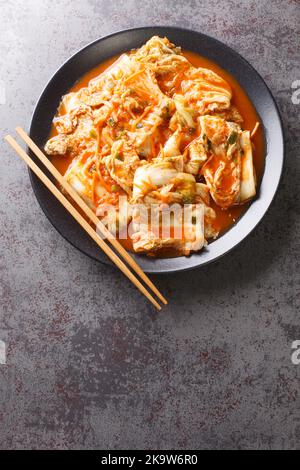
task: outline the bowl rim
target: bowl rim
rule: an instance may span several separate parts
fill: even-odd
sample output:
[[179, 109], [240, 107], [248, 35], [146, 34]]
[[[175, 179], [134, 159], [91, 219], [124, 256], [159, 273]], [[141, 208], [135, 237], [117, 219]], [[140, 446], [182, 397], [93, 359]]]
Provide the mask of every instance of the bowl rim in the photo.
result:
[[[272, 205], [277, 194], [281, 182], [285, 164], [286, 150], [285, 135], [282, 117], [278, 105], [272, 92], [264, 79], [251, 63], [229, 45], [214, 37], [192, 29], [177, 26], [163, 25], [147, 25], [131, 28], [121, 29], [107, 35], [102, 36], [90, 42], [74, 53], [61, 64], [52, 75], [38, 98], [31, 116], [29, 135], [32, 136], [36, 116], [41, 102], [46, 95], [52, 83], [62, 70], [66, 66], [85, 51], [102, 41], [127, 33], [132, 33], [136, 31], [150, 31], [154, 29], [163, 31], [169, 30], [179, 34], [180, 32], [198, 35], [226, 49], [241, 62], [242, 62], [256, 74], [263, 84], [268, 92], [275, 110], [279, 123], [281, 134], [282, 145], [279, 151], [281, 155], [279, 172], [279, 176], [276, 184], [273, 188], [272, 195], [263, 213], [247, 233], [236, 241], [232, 245], [216, 256], [200, 263], [191, 265], [187, 262], [187, 266], [155, 269], [155, 262], [153, 265], [154, 269], [143, 268], [144, 272], [154, 274], [164, 274], [187, 271], [206, 266], [211, 263], [218, 261], [238, 246], [251, 235], [263, 220]], [[40, 198], [37, 190], [35, 176], [29, 168], [29, 173], [31, 185], [36, 198], [43, 212], [51, 224], [64, 239], [82, 253], [92, 259], [103, 264], [114, 266], [112, 262], [106, 257], [102, 259], [97, 258], [83, 249], [67, 237], [60, 228], [59, 224], [55, 224]], [[133, 254], [138, 264], [146, 255], [141, 255]], [[192, 257], [166, 258], [167, 259], [179, 259], [184, 258], [187, 260]], [[243, 215], [232, 227], [238, 226], [239, 222], [243, 217]], [[163, 261], [165, 258], [153, 258], [154, 261], [159, 260]], [[27, 147], [27, 153], [32, 156], [31, 150]], [[216, 240], [212, 244], [230, 231], [230, 229], [226, 233]], [[267, 158], [267, 142], [265, 159]], [[246, 210], [245, 215], [249, 210], [252, 205]], [[263, 180], [265, 168], [261, 179]], [[201, 256], [201, 251], [200, 254], [191, 254]], [[235, 79], [239, 81], [236, 77], [232, 74]], [[253, 204], [255, 203], [256, 199], [254, 199]]]

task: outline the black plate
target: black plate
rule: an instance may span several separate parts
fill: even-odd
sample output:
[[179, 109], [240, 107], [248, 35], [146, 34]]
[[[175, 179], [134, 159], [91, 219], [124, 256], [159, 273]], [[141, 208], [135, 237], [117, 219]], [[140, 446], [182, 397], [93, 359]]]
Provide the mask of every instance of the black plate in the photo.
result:
[[[71, 57], [53, 76], [39, 99], [32, 118], [30, 136], [42, 148], [49, 135], [52, 120], [62, 97], [81, 76], [91, 69], [112, 56], [141, 46], [153, 35], [167, 36], [169, 40], [184, 49], [193, 51], [214, 61], [236, 78], [247, 93], [255, 107], [263, 123], [266, 142], [266, 159], [264, 172], [259, 191], [259, 195], [246, 212], [232, 228], [202, 251], [187, 258], [156, 259], [134, 254], [143, 271], [155, 273], [179, 271], [197, 267], [216, 260], [236, 246], [252, 231], [261, 220], [271, 204], [278, 187], [282, 171], [284, 156], [284, 143], [282, 127], [278, 109], [270, 91], [261, 77], [249, 63], [229, 47], [217, 40], [200, 33], [175, 27], [143, 27], [141, 28], [121, 31], [100, 39], [90, 44]], [[46, 216], [63, 237], [84, 253], [100, 262], [111, 263], [103, 253], [37, 178], [30, 172], [31, 181], [35, 194]]]

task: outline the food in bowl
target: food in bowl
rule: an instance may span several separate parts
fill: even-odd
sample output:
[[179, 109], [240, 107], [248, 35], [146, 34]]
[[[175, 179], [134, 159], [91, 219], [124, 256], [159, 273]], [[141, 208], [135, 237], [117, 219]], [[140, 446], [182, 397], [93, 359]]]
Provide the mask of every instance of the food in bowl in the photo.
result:
[[[53, 122], [53, 131], [44, 148], [71, 185], [126, 246], [136, 252], [158, 257], [187, 255], [200, 250], [209, 242], [215, 239], [237, 220], [257, 193], [257, 175], [262, 169], [263, 137], [259, 120], [251, 103], [234, 79], [208, 60], [181, 50], [165, 38], [154, 36], [143, 46], [101, 65], [101, 74], [93, 71], [82, 78], [63, 99]], [[188, 218], [179, 215], [178, 209], [188, 207]], [[202, 61], [205, 67], [195, 62]]]

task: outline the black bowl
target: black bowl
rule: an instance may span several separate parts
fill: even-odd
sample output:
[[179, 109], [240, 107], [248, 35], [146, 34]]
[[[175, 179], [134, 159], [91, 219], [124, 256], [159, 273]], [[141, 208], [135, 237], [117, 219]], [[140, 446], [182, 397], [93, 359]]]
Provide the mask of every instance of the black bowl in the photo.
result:
[[[140, 255], [133, 255], [144, 271], [153, 273], [172, 272], [194, 268], [216, 260], [239, 244], [259, 223], [268, 209], [278, 188], [284, 160], [284, 143], [282, 126], [278, 109], [270, 91], [264, 81], [251, 65], [237, 53], [221, 42], [198, 32], [172, 27], [143, 27], [118, 32], [106, 37], [98, 39], [81, 50], [69, 59], [53, 76], [43, 92], [36, 106], [31, 122], [30, 137], [42, 148], [50, 132], [52, 118], [55, 114], [61, 98], [82, 75], [102, 62], [114, 55], [139, 47], [154, 35], [167, 36], [170, 40], [184, 49], [193, 51], [214, 61], [236, 78], [247, 93], [255, 107], [263, 123], [266, 142], [266, 158], [264, 172], [260, 186], [259, 195], [244, 214], [232, 228], [201, 252], [188, 257], [164, 259], [155, 259]], [[31, 181], [35, 194], [46, 216], [63, 237], [84, 253], [98, 261], [110, 263], [108, 259], [61, 205], [34, 174], [30, 173]]]

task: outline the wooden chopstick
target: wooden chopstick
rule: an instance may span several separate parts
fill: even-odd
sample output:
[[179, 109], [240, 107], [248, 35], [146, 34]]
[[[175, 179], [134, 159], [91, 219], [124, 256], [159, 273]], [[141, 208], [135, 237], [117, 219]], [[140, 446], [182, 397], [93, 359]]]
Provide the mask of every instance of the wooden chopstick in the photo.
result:
[[77, 210], [42, 171], [19, 145], [10, 135], [6, 135], [5, 139], [36, 175], [46, 186], [51, 192], [68, 211], [97, 244], [104, 252], [123, 273], [158, 310], [161, 310], [161, 307], [153, 297], [122, 261], [118, 257], [115, 252], [111, 249]]
[[16, 131], [29, 147], [66, 191], [73, 199], [100, 231], [105, 238], [107, 238], [119, 254], [145, 283], [157, 296], [165, 305], [168, 303], [164, 296], [160, 292], [136, 262], [119, 242], [107, 229], [92, 210], [66, 180], [45, 155], [28, 135], [21, 127], [17, 127]]

